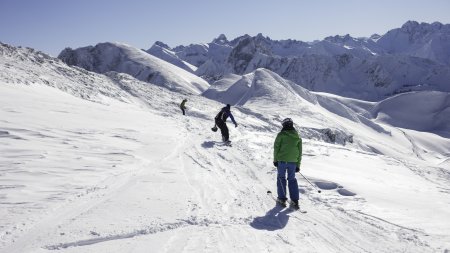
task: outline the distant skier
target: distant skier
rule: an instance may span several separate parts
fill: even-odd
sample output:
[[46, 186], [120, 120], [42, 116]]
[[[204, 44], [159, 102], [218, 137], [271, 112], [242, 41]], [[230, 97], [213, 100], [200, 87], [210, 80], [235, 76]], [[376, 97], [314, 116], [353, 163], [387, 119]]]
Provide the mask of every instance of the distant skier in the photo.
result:
[[277, 200], [280, 204], [285, 205], [287, 200], [286, 195], [286, 171], [289, 191], [292, 207], [298, 209], [299, 191], [297, 181], [294, 174], [299, 171], [302, 154], [302, 140], [293, 125], [293, 119], [287, 118], [282, 121], [282, 129], [277, 136], [274, 143], [274, 166], [278, 169], [277, 178], [277, 188], [278, 198]]
[[222, 140], [226, 143], [230, 143], [229, 138], [229, 131], [226, 122], [227, 118], [230, 117], [236, 128], [238, 126], [230, 110], [230, 104], [227, 104], [226, 107], [223, 107], [220, 112], [216, 115], [215, 119], [215, 123], [217, 127], [221, 130], [222, 138]]
[[183, 115], [185, 115], [185, 109], [187, 109], [185, 105], [185, 104], [187, 101], [187, 99], [185, 99], [181, 102], [180, 107], [181, 111], [182, 110]]

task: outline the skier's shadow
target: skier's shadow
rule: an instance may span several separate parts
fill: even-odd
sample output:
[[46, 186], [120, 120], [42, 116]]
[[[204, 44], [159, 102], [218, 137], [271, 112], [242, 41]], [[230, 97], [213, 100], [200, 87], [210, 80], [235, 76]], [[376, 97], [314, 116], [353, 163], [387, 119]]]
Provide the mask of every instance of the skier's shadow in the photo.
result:
[[224, 142], [212, 141], [204, 141], [201, 145], [202, 147], [206, 149], [211, 148], [213, 148], [215, 146], [225, 146]]
[[285, 208], [278, 205], [275, 206], [275, 207], [268, 211], [265, 215], [266, 216], [258, 217], [254, 218], [250, 225], [252, 227], [259, 230], [265, 230], [272, 231], [282, 229], [287, 225], [289, 218], [288, 214], [292, 212], [289, 208]]
[[205, 141], [200, 145], [204, 148], [213, 148], [216, 143], [217, 142], [211, 141]]

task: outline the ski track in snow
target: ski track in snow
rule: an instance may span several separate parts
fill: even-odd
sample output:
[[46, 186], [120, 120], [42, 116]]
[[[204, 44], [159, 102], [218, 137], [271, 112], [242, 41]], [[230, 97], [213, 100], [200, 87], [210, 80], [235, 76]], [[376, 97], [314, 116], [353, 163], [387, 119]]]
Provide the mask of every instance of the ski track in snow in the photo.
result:
[[[276, 235], [272, 240], [279, 241], [288, 248], [295, 249], [298, 239], [307, 245], [307, 249], [314, 249], [318, 252], [323, 251], [332, 251], [337, 248], [346, 251], [357, 251], [370, 252], [375, 240], [383, 240], [382, 233], [394, 234], [401, 240], [406, 240], [407, 244], [384, 250], [379, 248], [379, 252], [392, 252], [405, 250], [409, 247], [420, 248], [422, 252], [430, 251], [427, 244], [420, 240], [416, 235], [419, 231], [408, 229], [360, 212], [353, 214], [348, 213], [339, 208], [324, 209], [317, 204], [325, 204], [321, 201], [315, 205], [318, 210], [309, 208], [309, 213], [305, 215], [288, 211], [284, 216], [275, 210], [276, 216], [272, 216], [269, 210], [258, 229], [273, 231], [278, 231]], [[236, 203], [237, 199], [263, 195], [249, 188], [243, 189], [239, 179], [238, 170], [227, 168], [221, 160], [216, 161], [208, 160], [212, 158], [207, 156], [200, 159], [210, 166], [196, 166], [198, 171], [186, 171], [186, 165], [182, 165], [187, 181], [198, 196], [197, 200], [201, 208], [193, 208], [191, 218], [177, 223], [159, 224], [154, 227], [138, 230], [133, 232], [107, 236], [73, 242], [44, 246], [48, 249], [63, 249], [71, 247], [78, 247], [122, 239], [129, 239], [134, 237], [180, 229], [197, 230], [189, 226], [199, 226], [206, 230], [215, 225], [222, 230], [229, 226], [233, 226], [233, 230], [241, 230], [235, 227], [246, 227], [256, 220], [248, 217], [231, 219], [234, 223], [229, 221], [221, 215], [221, 220], [213, 221], [214, 214], [202, 213], [211, 210], [221, 210], [225, 213], [228, 206], [242, 206], [248, 203], [260, 203], [267, 204], [267, 199], [260, 199], [244, 203], [240, 202]], [[288, 222], [295, 223], [294, 219], [300, 221], [303, 227], [297, 228], [298, 235], [285, 235], [279, 230], [285, 228]], [[178, 147], [172, 155], [177, 155], [181, 149], [190, 151], [185, 153], [193, 153], [192, 157], [202, 158], [201, 145], [195, 145], [190, 147]], [[316, 182], [319, 188], [326, 190], [332, 190], [340, 187], [335, 183], [330, 183]], [[201, 244], [197, 245], [190, 244], [199, 242], [189, 238], [187, 248], [201, 248]], [[228, 188], [227, 194], [223, 197], [223, 191], [214, 190], [222, 186]], [[240, 156], [233, 157], [233, 155], [227, 159], [223, 158], [228, 164], [232, 164], [233, 158], [239, 159]], [[373, 238], [370, 240], [354, 240], [362, 234], [367, 238]], [[237, 142], [238, 152], [244, 151]], [[246, 161], [238, 161], [237, 165], [244, 165]], [[204, 187], [199, 187], [198, 179], [202, 181]], [[208, 217], [199, 222], [196, 217]], [[215, 180], [214, 185], [206, 183], [210, 180]], [[235, 150], [226, 150], [233, 154]], [[307, 238], [316, 238], [309, 242]], [[384, 238], [388, 244], [390, 238]], [[181, 236], [177, 234], [172, 240]]]

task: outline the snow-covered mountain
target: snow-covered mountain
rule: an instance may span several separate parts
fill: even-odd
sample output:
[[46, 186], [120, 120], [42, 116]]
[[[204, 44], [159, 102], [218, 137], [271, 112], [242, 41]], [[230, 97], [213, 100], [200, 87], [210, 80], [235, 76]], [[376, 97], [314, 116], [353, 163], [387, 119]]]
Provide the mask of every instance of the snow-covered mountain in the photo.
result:
[[[228, 41], [225, 35], [221, 34], [210, 43], [204, 44], [193, 44], [186, 46], [178, 46], [172, 49], [162, 42], [156, 42], [147, 52], [161, 59], [166, 60], [178, 66], [184, 66], [179, 62], [186, 62], [196, 67], [200, 67], [200, 69], [196, 69], [194, 73], [210, 81], [217, 80], [217, 77], [229, 72], [228, 70], [224, 70], [228, 56], [234, 46], [241, 39], [239, 38], [232, 41]], [[164, 47], [165, 54], [161, 54], [158, 49], [162, 43]], [[171, 56], [168, 60], [167, 54]], [[210, 72], [211, 76], [207, 76]]]
[[[0, 51], [1, 63], [0, 79], [3, 83], [23, 85], [39, 84], [54, 87], [73, 95], [95, 102], [106, 103], [109, 97], [122, 101], [129, 101], [127, 93], [113, 83], [111, 79], [104, 75], [97, 74], [78, 67], [70, 67], [59, 59], [51, 57], [44, 53], [35, 50], [31, 48], [18, 48], [6, 44], [0, 43]], [[114, 73], [109, 74], [114, 75]]]
[[384, 35], [374, 35], [369, 38], [354, 38], [349, 35], [341, 36], [330, 36], [321, 41], [307, 42], [292, 40], [273, 40], [260, 34], [253, 37], [248, 35], [242, 36], [230, 41], [223, 35], [207, 44], [185, 46], [179, 46], [169, 50], [181, 60], [189, 62], [198, 67], [195, 73], [212, 83], [228, 74], [245, 74], [250, 73], [259, 68], [266, 68], [310, 90], [333, 93], [339, 95], [361, 99], [378, 101], [397, 93], [415, 90], [421, 90], [450, 91], [449, 79], [450, 75], [450, 25], [444, 25], [438, 22], [431, 24], [409, 21], [400, 28], [391, 30]]
[[192, 73], [196, 71], [197, 67], [189, 63], [184, 61], [177, 57], [175, 53], [171, 51], [170, 50], [169, 46], [161, 42], [156, 42], [151, 48], [146, 51], [148, 53], [181, 68]]
[[[450, 132], [450, 92], [440, 92], [420, 91], [403, 93], [386, 99], [376, 103], [351, 100], [342, 98], [336, 99], [330, 95], [319, 93], [313, 93], [295, 84], [266, 69], [258, 69], [253, 72], [242, 76], [230, 74], [212, 84], [210, 88], [201, 95], [223, 103], [259, 108], [288, 108], [298, 103], [311, 108], [307, 109], [313, 112], [315, 107], [322, 107], [331, 112], [355, 122], [367, 125], [376, 129], [382, 128], [374, 122], [386, 123], [398, 127], [421, 131], [436, 133], [448, 137]], [[374, 120], [373, 123], [367, 119]], [[323, 118], [319, 119], [324, 122]]]
[[[409, 21], [400, 28], [389, 31], [383, 35], [374, 35], [369, 38], [354, 38], [349, 35], [328, 37], [321, 41], [307, 42], [292, 40], [273, 40], [260, 34], [254, 36], [244, 35], [230, 41], [222, 34], [209, 43], [170, 47], [162, 42], [157, 42], [145, 52], [127, 45], [116, 43], [104, 43], [74, 50], [67, 48], [58, 57], [70, 65], [74, 65], [100, 73], [111, 71], [127, 73], [141, 80], [190, 93], [198, 94], [207, 89], [208, 85], [204, 80], [212, 83], [229, 74], [245, 75], [261, 68], [267, 69], [312, 91], [333, 93], [338, 95], [365, 100], [378, 101], [399, 93], [424, 90], [450, 92], [450, 25], [444, 25], [438, 22], [431, 24]], [[182, 68], [188, 72], [181, 74], [176, 67]]]
[[444, 24], [437, 22], [431, 24], [425, 23], [420, 23], [413, 21], [409, 21], [400, 28], [394, 29], [388, 32], [377, 40], [375, 43], [387, 53], [392, 54], [401, 54], [419, 57], [429, 59], [436, 62], [449, 65], [450, 63], [450, 24]]
[[[171, 90], [158, 83], [141, 81], [128, 74], [113, 72], [102, 74], [90, 72], [29, 48], [17, 48], [0, 43], [0, 189], [0, 252], [149, 252], [191, 252], [206, 251], [229, 252], [432, 252], [450, 251], [450, 188], [449, 92], [420, 91], [404, 93], [378, 102], [370, 102], [310, 91], [268, 69], [259, 68], [243, 75], [229, 74], [214, 83], [200, 95], [186, 95], [184, 79], [177, 84], [182, 88]], [[290, 116], [303, 139], [303, 154], [301, 173], [311, 181], [312, 185], [298, 174], [301, 207], [306, 214], [278, 207], [267, 193], [268, 189], [275, 193], [276, 173], [272, 165], [273, 141], [280, 128], [280, 121]], [[239, 125], [229, 129], [233, 147], [223, 146], [219, 134], [209, 130], [214, 124], [214, 117], [224, 103], [233, 103], [232, 112]], [[186, 70], [156, 62], [162, 75], [186, 76]], [[177, 104], [187, 97], [187, 116], [182, 116]], [[91, 63], [101, 70], [107, 64], [84, 59], [78, 62]], [[115, 58], [119, 45], [108, 47]], [[73, 54], [93, 59], [91, 54]], [[138, 61], [134, 57], [131, 70]]]
[[236, 41], [229, 42], [225, 35], [221, 34], [210, 43], [204, 44], [193, 44], [186, 46], [177, 46], [171, 50], [180, 58], [196, 66], [201, 66], [209, 60], [213, 60], [215, 62], [223, 64], [227, 58], [229, 53], [234, 45], [236, 44]]
[[125, 44], [115, 43], [100, 43], [95, 46], [91, 46], [75, 49], [67, 48], [62, 51], [58, 57], [60, 59], [69, 65], [76, 66], [99, 73], [105, 73], [111, 71], [126, 73], [140, 80], [162, 86], [175, 91], [181, 91], [190, 94], [199, 94], [208, 88], [209, 84], [201, 78], [187, 71], [138, 49]]
[[241, 106], [262, 102], [259, 106], [290, 106], [291, 104], [299, 102], [297, 99], [300, 94], [301, 101], [305, 100], [313, 103], [317, 100], [307, 90], [293, 83], [282, 78], [269, 70], [260, 68], [253, 72], [242, 76], [231, 74], [225, 78], [216, 82], [206, 91], [202, 95], [209, 98], [226, 104], [239, 105]]
[[[301, 57], [289, 58], [282, 58], [261, 53], [253, 50], [249, 52], [232, 52], [229, 62], [233, 68], [233, 73], [242, 74], [248, 73], [258, 68], [265, 68], [277, 73], [283, 77], [293, 81], [310, 90], [331, 93], [349, 97], [367, 100], [379, 100], [400, 92], [426, 89], [442, 91], [450, 91], [448, 83], [450, 76], [450, 67], [437, 64], [425, 59], [406, 56], [393, 56], [389, 55], [364, 58], [359, 58], [350, 54], [345, 54], [332, 56], [316, 55], [305, 55]], [[242, 50], [248, 50], [245, 46]]]

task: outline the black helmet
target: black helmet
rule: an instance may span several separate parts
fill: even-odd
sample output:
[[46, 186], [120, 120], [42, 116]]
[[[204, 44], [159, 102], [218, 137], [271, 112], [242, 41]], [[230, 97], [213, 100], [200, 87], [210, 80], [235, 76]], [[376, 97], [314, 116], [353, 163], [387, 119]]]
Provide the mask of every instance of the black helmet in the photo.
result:
[[282, 122], [282, 126], [284, 127], [291, 126], [291, 127], [293, 126], [293, 122], [291, 118], [285, 118]]
[[226, 107], [229, 108], [232, 106], [229, 104], [227, 104]]

